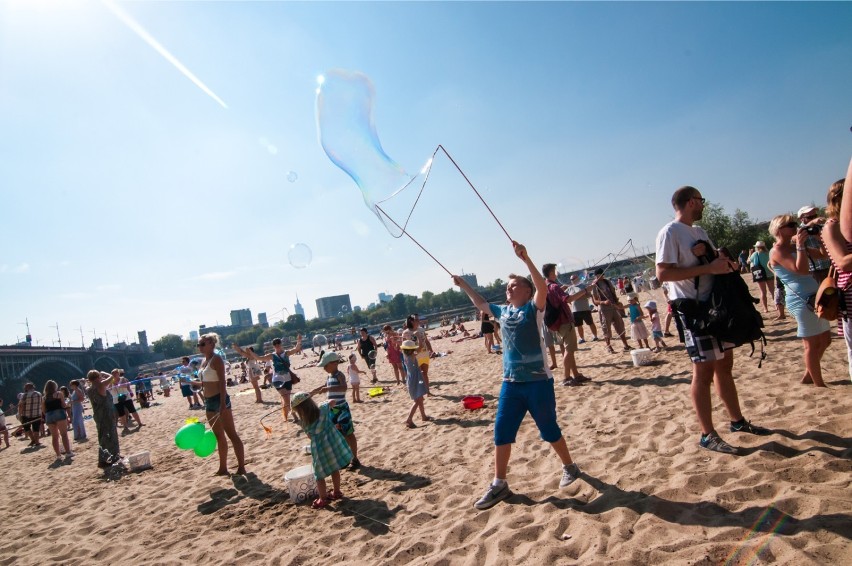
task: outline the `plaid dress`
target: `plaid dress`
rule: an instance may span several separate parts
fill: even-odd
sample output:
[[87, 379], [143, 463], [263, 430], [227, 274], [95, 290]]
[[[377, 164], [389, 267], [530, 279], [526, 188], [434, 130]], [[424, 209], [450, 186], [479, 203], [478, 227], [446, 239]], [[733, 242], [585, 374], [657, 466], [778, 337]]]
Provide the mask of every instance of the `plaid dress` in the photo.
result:
[[315, 478], [322, 479], [349, 464], [352, 459], [352, 453], [344, 437], [332, 422], [328, 401], [319, 405], [320, 413], [319, 419], [304, 428], [311, 441], [311, 452]]

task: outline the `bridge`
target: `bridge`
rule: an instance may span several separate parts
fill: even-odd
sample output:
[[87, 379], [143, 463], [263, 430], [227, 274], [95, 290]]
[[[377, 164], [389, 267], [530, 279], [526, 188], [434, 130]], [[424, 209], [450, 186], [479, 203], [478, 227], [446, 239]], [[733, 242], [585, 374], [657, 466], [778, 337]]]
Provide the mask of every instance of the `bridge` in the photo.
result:
[[0, 346], [0, 397], [8, 399], [7, 404], [11, 403], [17, 393], [23, 390], [24, 383], [31, 380], [40, 391], [47, 380], [52, 379], [61, 385], [66, 385], [71, 379], [83, 379], [89, 370], [96, 369], [108, 372], [115, 368], [122, 368], [132, 376], [136, 366], [163, 358], [161, 354], [148, 353], [137, 350], [126, 350], [112, 349], [104, 350], [76, 348], [28, 347]]

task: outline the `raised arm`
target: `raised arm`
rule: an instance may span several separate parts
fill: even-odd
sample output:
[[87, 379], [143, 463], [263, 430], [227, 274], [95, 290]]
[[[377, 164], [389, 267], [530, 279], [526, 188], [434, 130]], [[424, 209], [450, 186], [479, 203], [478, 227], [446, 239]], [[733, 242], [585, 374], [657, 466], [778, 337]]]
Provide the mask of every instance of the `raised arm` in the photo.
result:
[[297, 335], [297, 341], [295, 347], [285, 352], [288, 356], [296, 354], [302, 352], [302, 336], [299, 332]]
[[454, 284], [461, 288], [467, 295], [478, 310], [490, 313], [490, 306], [481, 295], [477, 292], [463, 279], [456, 275], [452, 276]]
[[543, 310], [545, 306], [547, 298], [547, 283], [543, 276], [529, 257], [525, 246], [515, 241], [512, 241], [513, 248], [515, 253], [526, 265], [530, 273], [535, 291], [533, 300], [538, 310]]

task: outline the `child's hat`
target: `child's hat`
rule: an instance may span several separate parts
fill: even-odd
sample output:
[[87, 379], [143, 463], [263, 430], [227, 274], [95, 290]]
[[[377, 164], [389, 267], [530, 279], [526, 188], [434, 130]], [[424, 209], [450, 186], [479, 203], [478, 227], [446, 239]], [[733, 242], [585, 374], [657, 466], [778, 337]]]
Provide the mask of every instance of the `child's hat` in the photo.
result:
[[326, 352], [320, 360], [319, 364], [322, 368], [331, 363], [340, 363], [341, 360], [336, 352]]
[[298, 392], [292, 396], [291, 401], [291, 408], [294, 408], [300, 404], [304, 401], [310, 398], [310, 394], [302, 391], [303, 392]]
[[414, 341], [410, 340], [406, 340], [401, 344], [400, 349], [405, 350], [415, 350], [417, 349], [417, 345]]
[[656, 309], [657, 307], [656, 302], [652, 300], [650, 300], [646, 302], [644, 306], [647, 308]]

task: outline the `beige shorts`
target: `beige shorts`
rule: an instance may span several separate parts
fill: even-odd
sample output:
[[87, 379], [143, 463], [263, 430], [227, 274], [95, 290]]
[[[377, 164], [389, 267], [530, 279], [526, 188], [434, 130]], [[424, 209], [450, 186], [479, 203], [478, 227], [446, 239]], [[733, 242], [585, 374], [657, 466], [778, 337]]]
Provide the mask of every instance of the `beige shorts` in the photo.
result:
[[562, 341], [567, 351], [572, 352], [576, 352], [578, 349], [577, 337], [575, 327], [573, 323], [567, 323], [560, 326], [556, 334], [558, 334]]

